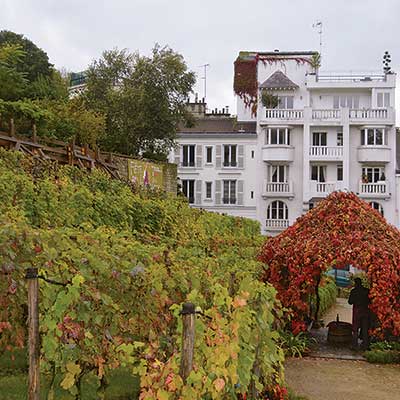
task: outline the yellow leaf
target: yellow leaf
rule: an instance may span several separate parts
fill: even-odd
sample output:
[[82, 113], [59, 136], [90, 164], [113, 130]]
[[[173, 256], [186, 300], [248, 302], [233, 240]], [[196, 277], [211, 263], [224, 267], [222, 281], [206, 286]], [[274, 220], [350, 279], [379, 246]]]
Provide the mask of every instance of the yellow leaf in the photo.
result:
[[75, 385], [75, 376], [69, 372], [65, 375], [65, 376], [63, 380], [60, 385], [63, 389], [68, 390]]
[[157, 400], [168, 400], [170, 397], [168, 392], [162, 389], [159, 389], [157, 392]]
[[80, 373], [81, 371], [81, 367], [79, 365], [72, 362], [68, 362], [66, 365], [66, 370], [74, 376]]

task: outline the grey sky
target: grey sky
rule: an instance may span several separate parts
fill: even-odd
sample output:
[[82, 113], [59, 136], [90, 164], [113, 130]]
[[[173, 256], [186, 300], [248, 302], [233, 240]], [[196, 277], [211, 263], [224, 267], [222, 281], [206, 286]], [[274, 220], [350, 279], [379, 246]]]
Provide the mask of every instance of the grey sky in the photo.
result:
[[[209, 62], [207, 85], [208, 103], [211, 108], [229, 105], [234, 111], [233, 78], [233, 63], [239, 50], [319, 50], [319, 37], [312, 25], [318, 19], [323, 22], [323, 70], [381, 70], [383, 52], [388, 49], [392, 56], [394, 71], [400, 71], [400, 53], [398, 23], [400, 12], [400, 0], [254, 0], [250, 1], [228, 0], [168, 0], [0, 0], [0, 29], [7, 29], [23, 34], [45, 50], [56, 67], [74, 71], [82, 70], [104, 50], [117, 47], [148, 53], [154, 43], [167, 44], [184, 56], [190, 68], [202, 77], [201, 65]], [[200, 78], [196, 90], [203, 97], [202, 82]]]

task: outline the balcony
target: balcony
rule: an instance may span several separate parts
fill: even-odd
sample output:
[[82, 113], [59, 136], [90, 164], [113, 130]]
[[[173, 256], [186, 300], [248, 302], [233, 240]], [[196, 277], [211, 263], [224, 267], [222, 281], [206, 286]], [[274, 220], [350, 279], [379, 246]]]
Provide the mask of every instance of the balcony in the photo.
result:
[[265, 112], [265, 119], [269, 122], [267, 123], [276, 122], [299, 122], [303, 120], [304, 114], [303, 110], [297, 109], [266, 109]]
[[356, 124], [360, 123], [361, 124], [377, 123], [388, 124], [395, 124], [395, 116], [394, 112], [392, 108], [382, 108], [380, 109], [349, 109], [349, 115], [350, 123]]
[[342, 114], [342, 110], [340, 109], [313, 109], [311, 113], [311, 117], [313, 122], [340, 122], [341, 120]]
[[358, 147], [358, 162], [363, 163], [377, 162], [384, 163], [389, 163], [391, 159], [391, 151], [390, 147], [382, 145], [377, 145], [375, 146], [369, 145], [363, 146]]
[[378, 181], [380, 182], [371, 183], [367, 183], [359, 182], [359, 189], [358, 193], [359, 197], [364, 198], [388, 198], [392, 195], [389, 191], [389, 182], [385, 181]]
[[264, 145], [262, 148], [263, 161], [270, 162], [270, 161], [293, 162], [294, 158], [294, 147], [289, 145]]
[[262, 195], [264, 197], [294, 197], [293, 187], [293, 183], [292, 181], [286, 182], [269, 182], [268, 180], [264, 180], [264, 183]]
[[327, 160], [335, 161], [339, 161], [343, 159], [343, 146], [310, 146], [309, 151], [310, 160], [320, 160], [329, 161]]
[[289, 227], [289, 220], [281, 219], [267, 219], [266, 222], [266, 230], [269, 231], [282, 231]]
[[311, 181], [310, 184], [310, 197], [312, 198], [314, 197], [319, 198], [328, 196], [330, 194], [335, 191], [342, 190], [343, 186], [343, 183], [339, 181], [340, 182], [334, 181], [336, 182], [323, 182]]

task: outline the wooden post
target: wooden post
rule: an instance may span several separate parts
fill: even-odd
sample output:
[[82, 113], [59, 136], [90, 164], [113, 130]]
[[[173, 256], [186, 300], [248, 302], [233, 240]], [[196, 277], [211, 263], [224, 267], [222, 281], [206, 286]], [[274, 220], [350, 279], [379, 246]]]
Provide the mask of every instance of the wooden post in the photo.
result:
[[39, 328], [38, 293], [39, 295], [38, 286], [38, 268], [27, 268], [25, 278], [27, 279], [28, 293], [28, 328], [29, 368], [28, 400], [39, 400], [40, 384], [40, 358], [39, 335]]
[[10, 136], [13, 137], [15, 136], [15, 129], [14, 118], [10, 118]]
[[35, 143], [37, 143], [37, 127], [35, 121], [33, 121], [32, 125], [33, 141]]
[[180, 371], [180, 375], [186, 384], [186, 380], [193, 368], [194, 345], [195, 337], [195, 307], [193, 303], [185, 303], [182, 308], [181, 314], [183, 318], [182, 350], [181, 359]]

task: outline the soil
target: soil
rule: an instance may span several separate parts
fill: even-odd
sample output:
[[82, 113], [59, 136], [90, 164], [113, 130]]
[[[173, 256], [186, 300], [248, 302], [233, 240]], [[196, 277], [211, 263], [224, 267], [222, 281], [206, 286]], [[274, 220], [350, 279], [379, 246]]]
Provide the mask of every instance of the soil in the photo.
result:
[[306, 396], [310, 400], [400, 400], [400, 365], [382, 365], [370, 364], [364, 361], [352, 361], [332, 359], [324, 359], [305, 358], [301, 359], [288, 359], [285, 365], [285, 372], [288, 385], [298, 395]]

